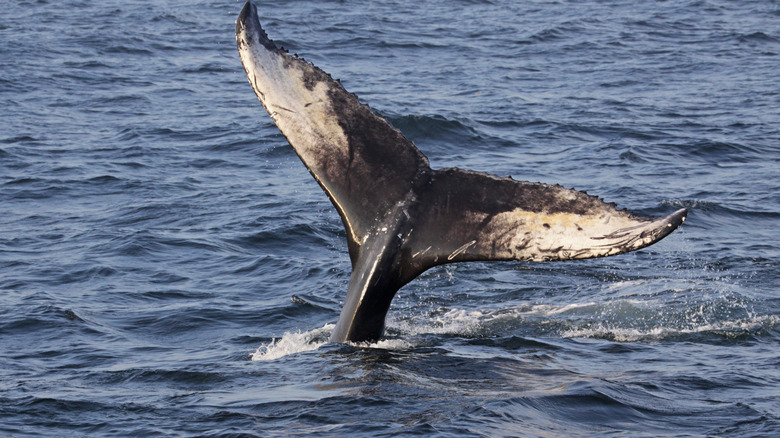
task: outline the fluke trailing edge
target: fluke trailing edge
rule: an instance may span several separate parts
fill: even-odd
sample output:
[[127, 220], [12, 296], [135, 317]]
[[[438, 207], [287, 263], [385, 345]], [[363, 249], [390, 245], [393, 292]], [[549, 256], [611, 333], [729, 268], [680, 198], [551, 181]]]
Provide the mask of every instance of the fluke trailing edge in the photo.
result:
[[620, 254], [648, 246], [668, 235], [684, 221], [687, 211], [683, 208], [663, 218], [641, 218], [585, 193], [557, 186], [526, 182], [456, 168], [431, 170], [426, 157], [409, 140], [322, 70], [274, 45], [260, 26], [255, 6], [247, 1], [236, 23], [237, 46], [250, 84], [268, 113], [335, 206], [346, 228], [352, 272], [344, 306], [330, 340], [334, 342], [375, 340], [382, 336], [388, 309], [397, 290], [431, 267], [461, 261], [494, 260], [545, 261], [592, 258]]

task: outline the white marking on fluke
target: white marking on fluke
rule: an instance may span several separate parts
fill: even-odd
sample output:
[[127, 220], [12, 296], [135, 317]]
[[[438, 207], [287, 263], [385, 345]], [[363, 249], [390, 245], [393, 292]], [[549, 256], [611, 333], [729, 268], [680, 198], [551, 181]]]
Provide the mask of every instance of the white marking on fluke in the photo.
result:
[[476, 239], [471, 241], [463, 245], [454, 251], [453, 253], [448, 256], [448, 260], [450, 261], [467, 250], [467, 249], [472, 246], [476, 243]]

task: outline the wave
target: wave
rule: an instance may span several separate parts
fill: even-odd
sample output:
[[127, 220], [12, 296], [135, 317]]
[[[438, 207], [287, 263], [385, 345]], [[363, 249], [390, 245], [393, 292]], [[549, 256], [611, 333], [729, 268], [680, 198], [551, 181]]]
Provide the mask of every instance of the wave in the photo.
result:
[[741, 43], [776, 43], [780, 42], [779, 38], [772, 36], [760, 31], [749, 33], [736, 33], [735, 38]]
[[427, 140], [431, 141], [452, 142], [460, 144], [471, 141], [475, 142], [482, 138], [480, 133], [472, 127], [459, 121], [450, 119], [439, 115], [407, 115], [400, 117], [390, 117], [389, 119], [392, 125], [404, 133], [404, 135], [413, 141], [423, 141]]

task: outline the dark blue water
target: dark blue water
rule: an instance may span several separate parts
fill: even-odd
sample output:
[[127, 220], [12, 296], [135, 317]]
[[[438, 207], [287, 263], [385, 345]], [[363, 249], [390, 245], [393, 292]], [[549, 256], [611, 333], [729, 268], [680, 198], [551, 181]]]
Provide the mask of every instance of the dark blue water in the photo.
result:
[[777, 436], [780, 432], [780, 238], [780, 5], [776, 2], [686, 1], [677, 2], [555, 1], [393, 1], [370, 5], [351, 1], [256, 2], [270, 37], [332, 74], [412, 139], [437, 167], [455, 166], [582, 189], [642, 214], [660, 215], [684, 206], [691, 211], [685, 226], [655, 246], [619, 257], [564, 263], [479, 263], [445, 266], [428, 272], [401, 290], [390, 311], [387, 338], [371, 345], [327, 344], [351, 274], [344, 233], [336, 212], [261, 107], [246, 80], [235, 48], [234, 23], [241, 1], [38, 1], [3, 2], [0, 23], [0, 430], [2, 436], [666, 436]]

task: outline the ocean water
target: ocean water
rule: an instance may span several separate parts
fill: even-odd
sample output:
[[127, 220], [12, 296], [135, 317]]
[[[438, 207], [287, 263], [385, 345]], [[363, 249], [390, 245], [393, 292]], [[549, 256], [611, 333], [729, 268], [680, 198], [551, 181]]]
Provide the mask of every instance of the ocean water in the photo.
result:
[[259, 104], [247, 82], [235, 47], [234, 26], [242, 1], [24, 0], [3, 3], [0, 27], [0, 436], [542, 436], [689, 436], [767, 437], [780, 435], [780, 238], [780, 3], [767, 1], [688, 0], [677, 2], [445, 0], [384, 2], [326, 1], [255, 2], [269, 37], [330, 73], [416, 143], [435, 167], [461, 167], [584, 190], [644, 215], [660, 215], [685, 206], [691, 213], [682, 228], [651, 248], [616, 257], [564, 263], [478, 263], [449, 265], [429, 271], [399, 291], [390, 311], [386, 338], [371, 344], [331, 344], [327, 342], [345, 296], [351, 268], [339, 216]]

